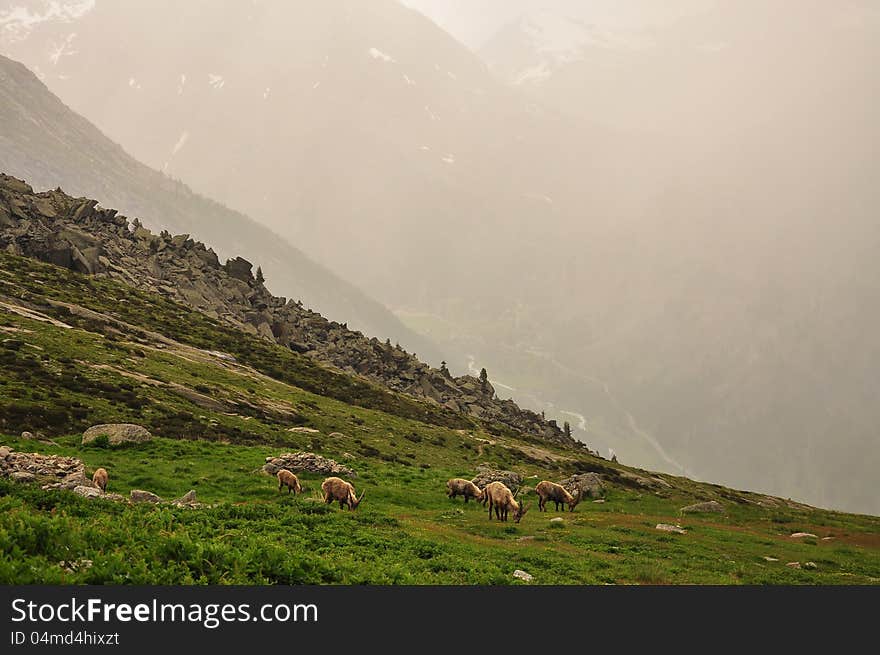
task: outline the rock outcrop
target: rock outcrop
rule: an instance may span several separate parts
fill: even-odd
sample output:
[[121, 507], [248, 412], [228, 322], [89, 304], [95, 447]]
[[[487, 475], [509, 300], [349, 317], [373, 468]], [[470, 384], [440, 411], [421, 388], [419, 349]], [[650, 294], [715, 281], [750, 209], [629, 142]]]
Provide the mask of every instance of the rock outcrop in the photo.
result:
[[7, 477], [18, 482], [40, 482], [46, 488], [62, 488], [73, 489], [78, 486], [93, 486], [90, 480], [85, 477], [83, 462], [77, 458], [52, 455], [44, 455], [36, 453], [25, 453], [17, 452], [6, 446], [0, 446], [0, 476]]
[[266, 463], [261, 469], [264, 473], [274, 476], [280, 469], [287, 469], [293, 472], [299, 472], [303, 471], [352, 478], [356, 478], [357, 474], [351, 469], [335, 461], [310, 452], [295, 452], [282, 454], [276, 457], [266, 457]]
[[26, 183], [0, 173], [0, 248], [87, 274], [106, 277], [162, 295], [261, 338], [274, 341], [323, 364], [466, 415], [490, 423], [498, 423], [551, 442], [576, 446], [581, 443], [566, 435], [554, 421], [546, 421], [539, 414], [519, 407], [511, 400], [500, 400], [490, 382], [470, 375], [454, 377], [446, 370], [432, 368], [401, 348], [361, 334], [304, 307], [302, 303], [271, 295], [249, 261], [237, 257], [222, 264], [213, 250], [185, 234], [154, 233], [113, 210], [99, 207], [97, 201], [69, 196], [59, 189], [37, 194]]

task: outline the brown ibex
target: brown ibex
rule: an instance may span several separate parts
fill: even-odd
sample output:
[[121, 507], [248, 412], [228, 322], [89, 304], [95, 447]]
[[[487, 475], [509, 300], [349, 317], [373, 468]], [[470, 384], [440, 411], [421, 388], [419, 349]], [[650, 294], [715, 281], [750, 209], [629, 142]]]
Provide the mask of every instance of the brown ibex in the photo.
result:
[[458, 495], [463, 495], [466, 504], [471, 497], [481, 502], [483, 499], [483, 491], [475, 484], [471, 481], [460, 478], [454, 478], [447, 481], [447, 496], [454, 499]]
[[105, 493], [109, 477], [106, 469], [102, 467], [97, 469], [93, 474], [92, 479], [93, 484], [103, 492]]
[[358, 499], [356, 495], [353, 485], [337, 477], [329, 477], [324, 480], [321, 486], [324, 502], [328, 504], [338, 500], [341, 509], [347, 506], [352, 510], [357, 508], [363, 499], [365, 490]]
[[491, 521], [493, 508], [498, 519], [506, 522], [509, 511], [513, 511], [513, 516], [514, 522], [518, 523], [529, 509], [530, 503], [524, 505], [515, 501], [515, 496], [505, 484], [496, 481], [488, 484], [484, 487], [483, 492], [488, 501], [489, 513], [489, 518]]
[[286, 485], [289, 495], [292, 490], [294, 494], [302, 493], [302, 486], [297, 477], [297, 476], [287, 469], [282, 469], [277, 472], [277, 478], [279, 482], [278, 492], [280, 492]]
[[573, 512], [575, 508], [582, 498], [582, 490], [579, 489], [577, 495], [573, 496], [562, 486], [550, 481], [544, 480], [535, 487], [535, 491], [539, 497], [539, 509], [546, 512], [546, 503], [549, 499], [554, 502], [556, 506], [556, 511], [559, 511], [561, 504], [568, 504], [569, 511]]

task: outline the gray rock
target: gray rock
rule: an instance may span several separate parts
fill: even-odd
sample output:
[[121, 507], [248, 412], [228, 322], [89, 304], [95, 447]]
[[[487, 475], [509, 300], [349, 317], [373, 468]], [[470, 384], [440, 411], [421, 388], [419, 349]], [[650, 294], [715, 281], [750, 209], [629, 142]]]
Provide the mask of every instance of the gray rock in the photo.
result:
[[721, 513], [724, 511], [724, 506], [720, 503], [713, 500], [694, 504], [681, 508], [681, 512], [686, 513], [706, 513], [710, 512]]
[[95, 498], [103, 496], [101, 490], [94, 487], [84, 486], [78, 486], [73, 489], [73, 492], [76, 494], [88, 498]]
[[661, 523], [658, 523], [655, 529], [662, 531], [670, 532], [680, 534], [686, 534], [687, 530], [684, 529], [680, 526]]
[[16, 471], [11, 473], [10, 477], [13, 481], [21, 483], [26, 483], [33, 482], [36, 478], [35, 474], [25, 471]]
[[550, 521], [552, 523], [560, 523], [564, 521], [565, 520], [561, 517], [553, 517], [555, 518], [551, 518]]
[[796, 562], [788, 562], [785, 566], [795, 569], [801, 569], [802, 567], [800, 563], [801, 562], [794, 561]]
[[805, 538], [812, 538], [814, 539], [819, 538], [815, 534], [804, 532], [797, 532], [790, 535], [790, 538], [796, 538], [794, 539]]
[[506, 485], [511, 491], [516, 492], [522, 484], [523, 480], [522, 475], [512, 471], [494, 469], [488, 466], [482, 465], [477, 467], [477, 476], [472, 479], [472, 482], [479, 487], [482, 488], [491, 482], [500, 482]]
[[35, 438], [34, 434], [28, 431], [25, 431], [21, 433], [21, 438], [26, 439], [35, 439]]
[[130, 491], [130, 500], [134, 503], [151, 503], [156, 504], [161, 502], [162, 500], [159, 496], [151, 492], [142, 490], [135, 490]]
[[6, 446], [0, 446], [0, 459], [6, 459], [12, 451], [13, 450]]
[[179, 498], [172, 501], [173, 504], [180, 505], [189, 505], [193, 504], [197, 502], [196, 497], [196, 490], [191, 490]]
[[599, 498], [605, 495], [605, 488], [601, 476], [598, 474], [590, 472], [590, 473], [577, 474], [563, 480], [559, 483], [572, 495], [576, 495], [579, 490], [582, 492], [584, 498]]
[[91, 427], [83, 433], [82, 444], [84, 445], [92, 442], [100, 436], [107, 436], [110, 445], [118, 445], [126, 443], [143, 443], [151, 440], [152, 436], [150, 432], [141, 426], [133, 424], [99, 424]]
[[817, 564], [811, 561], [807, 561], [802, 565], [804, 569], [812, 570], [816, 570], [818, 568]]
[[533, 580], [534, 576], [522, 570], [517, 569], [513, 573], [513, 577], [524, 581], [529, 582]]
[[285, 468], [293, 472], [303, 471], [343, 477], [357, 478], [356, 472], [346, 466], [342, 465], [335, 461], [310, 452], [297, 451], [279, 455], [275, 457], [268, 457], [266, 463], [262, 468], [262, 472], [272, 476], [276, 475], [279, 470]]

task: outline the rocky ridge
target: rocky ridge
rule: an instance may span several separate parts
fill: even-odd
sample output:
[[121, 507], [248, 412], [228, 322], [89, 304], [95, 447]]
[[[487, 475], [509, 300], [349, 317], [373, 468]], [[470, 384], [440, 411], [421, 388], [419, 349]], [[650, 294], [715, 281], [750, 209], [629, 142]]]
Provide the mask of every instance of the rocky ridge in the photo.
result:
[[431, 368], [400, 347], [349, 329], [346, 324], [329, 320], [296, 301], [272, 295], [265, 287], [261, 270], [239, 256], [222, 263], [212, 249], [186, 235], [156, 234], [112, 209], [101, 208], [95, 200], [71, 197], [59, 189], [36, 194], [26, 182], [0, 173], [0, 247], [10, 253], [31, 257], [85, 274], [107, 277], [141, 289], [158, 293], [244, 331], [274, 341], [316, 361], [479, 420], [499, 423], [546, 441], [584, 447], [563, 432], [554, 421], [545, 421], [539, 414], [519, 407], [511, 400], [500, 400], [490, 382], [470, 375], [455, 377], [446, 369]]

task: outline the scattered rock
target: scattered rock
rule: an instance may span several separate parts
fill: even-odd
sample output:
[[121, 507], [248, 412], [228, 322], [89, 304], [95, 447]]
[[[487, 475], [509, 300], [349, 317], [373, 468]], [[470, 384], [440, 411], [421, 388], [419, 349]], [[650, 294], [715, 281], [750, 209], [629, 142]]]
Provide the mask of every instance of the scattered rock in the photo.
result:
[[34, 434], [28, 431], [24, 431], [20, 434], [22, 439], [27, 439], [31, 440], [35, 438]]
[[150, 503], [157, 504], [163, 501], [158, 495], [151, 492], [142, 490], [133, 489], [130, 493], [130, 500], [134, 503]]
[[104, 494], [96, 487], [84, 486], [78, 486], [73, 489], [73, 491], [75, 494], [88, 498], [95, 498], [100, 497]]
[[12, 451], [13, 450], [6, 446], [0, 446], [0, 459], [6, 459], [8, 456]]
[[73, 573], [79, 570], [86, 570], [92, 567], [93, 561], [89, 559], [82, 558], [72, 561], [63, 560], [58, 563], [59, 567], [69, 573]]
[[535, 537], [531, 535], [525, 535], [527, 536], [522, 536], [517, 539], [517, 541], [531, 541], [535, 540]]
[[298, 451], [279, 455], [275, 457], [266, 457], [266, 463], [261, 470], [268, 475], [275, 476], [280, 469], [285, 468], [293, 472], [302, 471], [353, 478], [357, 477], [356, 473], [351, 469], [335, 461], [310, 452]]
[[10, 478], [16, 482], [25, 483], [33, 482], [35, 480], [36, 476], [32, 473], [25, 471], [16, 471], [10, 474]]
[[827, 537], [823, 537], [822, 540], [825, 541], [833, 540], [835, 538], [832, 536], [825, 536]]
[[517, 569], [513, 573], [513, 577], [524, 581], [529, 582], [533, 580], [534, 576], [522, 570]]
[[816, 563], [815, 563], [811, 561], [807, 561], [802, 565], [804, 569], [815, 570], [818, 568]]
[[792, 568], [796, 569], [800, 569], [802, 568], [800, 562], [794, 561], [796, 562], [790, 562], [786, 564], [786, 566]]
[[765, 556], [762, 558], [766, 561], [771, 562], [778, 562], [779, 560], [780, 559], [769, 556]]
[[150, 441], [152, 437], [151, 433], [141, 426], [133, 424], [102, 424], [93, 426], [84, 432], [82, 439], [82, 444], [84, 445], [92, 442], [100, 436], [107, 436], [110, 445], [117, 445], [125, 443], [140, 443]]
[[604, 499], [597, 499], [591, 502], [595, 503], [600, 504], [602, 503], [605, 503], [607, 501]]
[[584, 498], [598, 498], [605, 495], [605, 488], [601, 476], [595, 473], [589, 473], [577, 474], [563, 480], [559, 483], [572, 495], [577, 495], [579, 489], [582, 493]]
[[316, 434], [320, 434], [320, 431], [316, 429], [305, 427], [293, 427], [288, 429], [288, 432], [297, 433]]
[[812, 538], [814, 539], [819, 538], [815, 534], [804, 532], [797, 532], [790, 535], [790, 538]]
[[655, 529], [663, 531], [681, 534], [686, 534], [687, 530], [684, 529], [680, 526], [661, 523], [658, 523]]
[[553, 517], [555, 518], [551, 518], [550, 521], [552, 523], [560, 523], [564, 521], [565, 520], [561, 517]]
[[345, 434], [338, 432], [333, 432], [329, 434], [330, 439], [331, 438], [345, 438], [346, 436]]
[[711, 512], [722, 513], [724, 510], [724, 506], [720, 503], [713, 500], [694, 504], [681, 508], [681, 512], [686, 513], [696, 513]]

